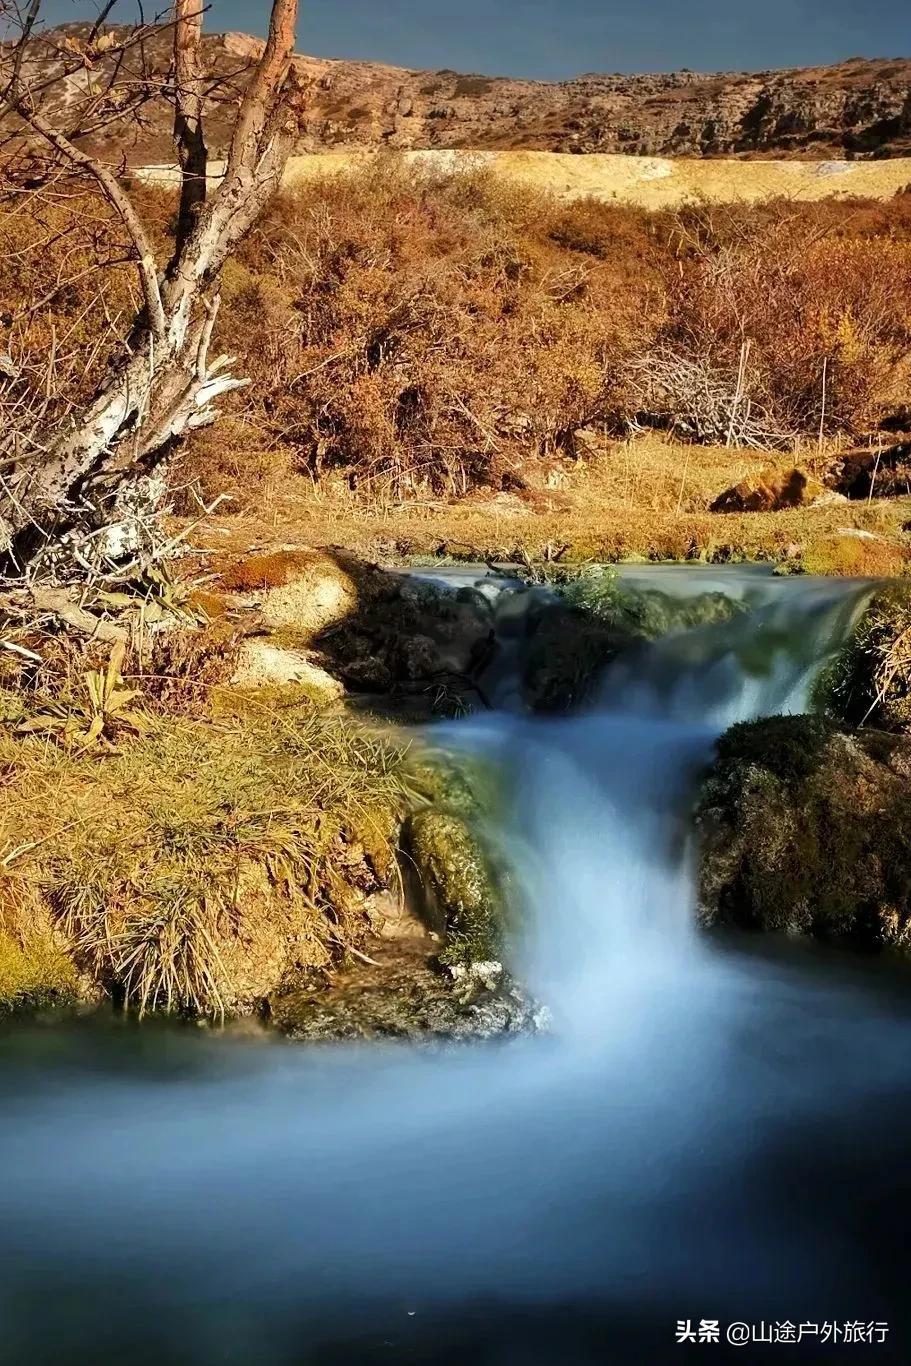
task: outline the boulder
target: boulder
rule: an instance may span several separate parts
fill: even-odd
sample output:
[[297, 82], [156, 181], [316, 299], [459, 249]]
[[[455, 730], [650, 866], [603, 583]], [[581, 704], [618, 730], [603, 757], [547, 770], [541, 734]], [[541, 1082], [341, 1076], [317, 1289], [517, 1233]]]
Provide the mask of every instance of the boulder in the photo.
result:
[[223, 576], [223, 586], [230, 591], [249, 595], [258, 607], [260, 620], [266, 628], [293, 632], [296, 643], [309, 643], [328, 628], [337, 625], [355, 612], [359, 602], [359, 586], [347, 568], [331, 553], [319, 550], [278, 550], [244, 560]]
[[389, 574], [382, 595], [363, 595], [357, 612], [335, 628], [324, 632], [318, 643], [326, 663], [351, 685], [367, 691], [385, 691], [397, 683], [416, 685], [450, 677], [470, 679], [485, 661], [493, 645], [493, 618], [490, 604], [482, 595], [470, 589], [452, 589], [429, 580]]
[[829, 481], [836, 490], [850, 499], [866, 499], [872, 496], [881, 498], [911, 495], [911, 441], [904, 440], [889, 447], [866, 447], [845, 452], [831, 472]]
[[779, 469], [768, 467], [755, 474], [748, 475], [737, 484], [721, 493], [711, 505], [711, 512], [736, 513], [762, 511], [775, 511], [797, 507], [820, 506], [846, 500], [843, 495], [826, 487], [807, 472], [797, 467]]
[[890, 947], [911, 952], [911, 739], [875, 731], [844, 732], [824, 717], [795, 716], [770, 718], [733, 727], [720, 739], [715, 765], [704, 782], [697, 814], [701, 840], [699, 900], [702, 921], [843, 940], [862, 948]]
[[316, 702], [329, 703], [339, 701], [344, 695], [345, 690], [342, 684], [300, 650], [275, 644], [266, 637], [251, 637], [242, 642], [238, 649], [236, 668], [231, 680], [233, 685], [242, 688], [281, 687], [296, 685]]

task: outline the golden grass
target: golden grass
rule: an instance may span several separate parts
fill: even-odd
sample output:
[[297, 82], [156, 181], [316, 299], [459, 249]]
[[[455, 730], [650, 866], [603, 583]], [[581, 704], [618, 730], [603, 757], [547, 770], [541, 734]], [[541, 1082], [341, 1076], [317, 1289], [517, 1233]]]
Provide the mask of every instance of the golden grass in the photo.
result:
[[48, 907], [69, 948], [71, 959], [96, 982], [140, 1011], [156, 1009], [220, 1013], [264, 995], [295, 967], [329, 963], [370, 928], [363, 895], [394, 876], [394, 845], [406, 794], [402, 749], [337, 716], [296, 708], [280, 712], [261, 711], [216, 723], [150, 717], [145, 733], [105, 756], [74, 751], [0, 727], [0, 924], [27, 930]]
[[[676, 208], [688, 203], [755, 203], [784, 195], [803, 202], [854, 196], [888, 199], [911, 183], [911, 157], [844, 163], [840, 174], [824, 173], [817, 162], [780, 159], [766, 160], [705, 159], [530, 151], [455, 152], [447, 151], [406, 153], [405, 163], [443, 174], [482, 166], [498, 179], [569, 200], [591, 197], [606, 202], [619, 202], [650, 210]], [[343, 151], [290, 158], [285, 183], [299, 189], [326, 175], [348, 174], [376, 158], [369, 153]], [[160, 169], [158, 184], [165, 178]]]
[[[338, 482], [315, 489], [308, 479], [288, 479], [267, 498], [241, 503], [236, 515], [200, 528], [195, 540], [223, 564], [247, 554], [251, 545], [342, 545], [371, 559], [397, 561], [414, 556], [447, 556], [458, 560], [516, 559], [613, 562], [625, 558], [727, 560], [762, 559], [829, 573], [902, 573], [908, 564], [911, 540], [903, 529], [911, 517], [911, 498], [841, 503], [773, 512], [712, 513], [709, 506], [722, 491], [761, 469], [799, 464], [821, 474], [828, 454], [819, 457], [814, 447], [787, 453], [682, 445], [649, 435], [629, 442], [613, 443], [597, 459], [557, 462], [548, 467], [555, 487], [548, 487], [545, 474], [521, 494], [483, 492], [458, 500], [370, 500], [348, 493]], [[871, 539], [854, 535], [856, 531], [871, 533]]]

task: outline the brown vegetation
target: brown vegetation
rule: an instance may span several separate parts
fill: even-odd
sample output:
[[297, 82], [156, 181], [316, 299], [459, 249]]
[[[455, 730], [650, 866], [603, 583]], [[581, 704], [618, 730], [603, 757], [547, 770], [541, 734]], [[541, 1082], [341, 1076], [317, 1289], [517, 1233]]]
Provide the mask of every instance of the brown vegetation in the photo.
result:
[[[405, 169], [391, 157], [357, 173], [325, 179], [276, 201], [224, 271], [222, 311], [215, 337], [236, 347], [253, 382], [216, 433], [193, 435], [177, 484], [197, 481], [206, 497], [227, 491], [248, 499], [264, 478], [298, 472], [320, 481], [336, 473], [361, 490], [398, 496], [460, 497], [477, 485], [521, 490], [548, 461], [583, 455], [575, 433], [588, 426], [615, 437], [644, 424], [664, 426], [681, 437], [730, 445], [782, 445], [845, 434], [856, 438], [907, 407], [911, 317], [911, 210], [907, 196], [887, 204], [781, 203], [655, 213], [585, 201], [566, 205], [479, 174], [442, 178]], [[63, 414], [85, 400], [136, 301], [129, 270], [92, 271], [93, 262], [118, 259], [122, 238], [102, 204], [88, 196], [27, 216], [23, 206], [0, 220], [0, 304], [14, 376], [2, 381], [0, 396], [8, 431], [36, 408]], [[165, 192], [145, 191], [141, 207], [164, 254], [173, 208]]]
[[[900, 504], [858, 500], [849, 507], [713, 516], [708, 509], [727, 488], [762, 472], [798, 467], [821, 483], [843, 468], [839, 441], [864, 439], [878, 424], [907, 425], [911, 334], [911, 201], [727, 206], [656, 214], [584, 200], [567, 205], [480, 174], [442, 178], [405, 168], [392, 156], [356, 173], [315, 182], [276, 201], [225, 269], [216, 340], [237, 350], [253, 382], [214, 432], [194, 432], [171, 476], [177, 508], [195, 518], [200, 503], [229, 493], [235, 517], [231, 543], [343, 543], [376, 554], [569, 554], [574, 558], [795, 556], [811, 541], [824, 541], [818, 558], [849, 573], [902, 568]], [[123, 252], [122, 233], [100, 200], [86, 192], [70, 202], [23, 201], [0, 219], [0, 314], [5, 320], [10, 373], [0, 377], [0, 410], [8, 440], [37, 417], [74, 414], [103, 374], [106, 355], [137, 306], [131, 266], [92, 267]], [[166, 191], [143, 190], [137, 201], [161, 259], [166, 258], [175, 205]], [[888, 492], [889, 436], [879, 433], [866, 490]], [[672, 429], [663, 437], [625, 438], [652, 423]], [[843, 537], [843, 529], [862, 529], [891, 543]], [[753, 446], [760, 439], [782, 445], [781, 454]], [[701, 438], [702, 444], [676, 445], [680, 435]]]

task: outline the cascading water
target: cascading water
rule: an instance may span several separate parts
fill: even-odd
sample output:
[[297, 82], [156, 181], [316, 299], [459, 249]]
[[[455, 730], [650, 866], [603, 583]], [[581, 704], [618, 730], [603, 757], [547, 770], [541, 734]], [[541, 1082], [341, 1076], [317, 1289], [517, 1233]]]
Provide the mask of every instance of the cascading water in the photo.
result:
[[[0, 1037], [0, 1361], [105, 1361], [128, 1350], [131, 1361], [525, 1363], [661, 1362], [677, 1358], [676, 1321], [816, 1322], [889, 1321], [876, 1360], [903, 1360], [906, 1210], [911, 1024], [905, 977], [849, 957], [702, 936], [694, 929], [689, 810], [693, 788], [722, 726], [769, 712], [804, 709], [814, 672], [847, 628], [864, 588], [734, 571], [648, 571], [668, 593], [719, 587], [752, 609], [727, 623], [675, 634], [615, 662], [586, 714], [546, 722], [503, 711], [443, 728], [447, 743], [485, 751], [501, 766], [507, 799], [501, 832], [523, 888], [522, 970], [555, 1016], [552, 1035], [452, 1050], [301, 1048], [156, 1030], [21, 1030]], [[799, 1349], [802, 1360], [836, 1359], [810, 1335]], [[731, 1347], [699, 1347], [728, 1361]], [[516, 691], [501, 678], [503, 702]]]

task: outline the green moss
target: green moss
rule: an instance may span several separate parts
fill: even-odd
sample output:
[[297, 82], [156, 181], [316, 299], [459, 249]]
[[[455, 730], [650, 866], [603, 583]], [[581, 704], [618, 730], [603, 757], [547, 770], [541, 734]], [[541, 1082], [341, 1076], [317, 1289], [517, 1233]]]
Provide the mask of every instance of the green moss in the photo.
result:
[[39, 1008], [48, 1005], [74, 1002], [78, 995], [78, 982], [74, 965], [48, 932], [40, 930], [22, 937], [0, 927], [0, 1015], [11, 1010]]
[[756, 767], [781, 780], [792, 782], [808, 778], [819, 769], [836, 728], [827, 718], [812, 716], [773, 716], [756, 721], [736, 724], [720, 738], [717, 748], [719, 770]]
[[422, 885], [428, 917], [447, 940], [440, 960], [453, 965], [501, 959], [509, 925], [508, 872], [484, 835], [498, 806], [498, 782], [494, 769], [482, 759], [436, 751], [414, 754], [409, 763], [409, 785], [422, 805], [405, 825], [404, 844]]
[[494, 808], [497, 798], [497, 781], [495, 770], [482, 760], [464, 755], [457, 755], [436, 751], [418, 750], [410, 757], [407, 770], [410, 788], [424, 801], [439, 808], [449, 810], [468, 819], [478, 819]]
[[410, 850], [425, 891], [445, 927], [447, 943], [441, 957], [447, 963], [469, 963], [500, 958], [502, 950], [502, 894], [496, 884], [490, 862], [476, 837], [465, 820], [454, 812], [429, 808], [412, 817], [409, 828]]
[[524, 681], [527, 700], [535, 711], [554, 712], [570, 710], [586, 700], [597, 677], [621, 651], [639, 642], [652, 641], [668, 634], [728, 620], [745, 610], [743, 604], [717, 592], [680, 598], [657, 589], [638, 589], [627, 586], [612, 567], [599, 565], [578, 572], [562, 569], [548, 577], [557, 600], [538, 615], [526, 653]]
[[697, 814], [702, 836], [700, 895], [703, 920], [849, 940], [866, 948], [889, 944], [906, 949], [911, 941], [911, 742], [875, 732], [846, 735], [824, 717], [774, 717], [734, 727], [720, 741], [716, 763], [705, 781]]

